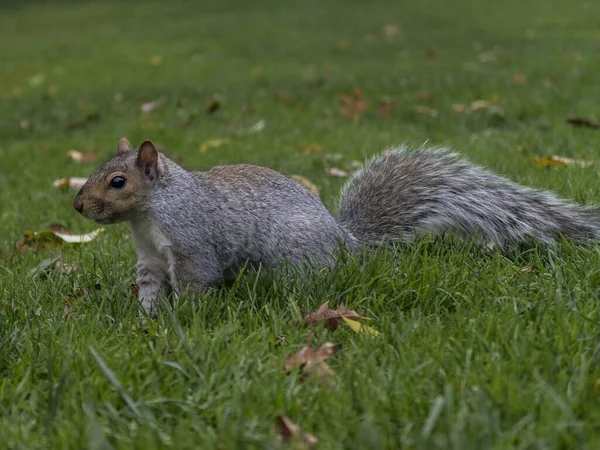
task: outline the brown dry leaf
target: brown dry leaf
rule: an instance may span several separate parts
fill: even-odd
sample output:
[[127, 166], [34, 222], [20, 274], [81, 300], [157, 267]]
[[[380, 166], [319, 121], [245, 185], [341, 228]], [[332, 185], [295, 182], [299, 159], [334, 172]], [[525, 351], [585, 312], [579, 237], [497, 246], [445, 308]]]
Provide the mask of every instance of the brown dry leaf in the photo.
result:
[[286, 372], [290, 372], [297, 368], [301, 368], [303, 379], [312, 377], [326, 382], [334, 373], [332, 369], [324, 361], [334, 355], [336, 351], [336, 345], [330, 342], [325, 342], [317, 351], [306, 344], [299, 352], [286, 358], [284, 367]]
[[300, 175], [290, 175], [290, 177], [305, 187], [318, 197], [319, 197], [320, 193], [319, 188], [313, 183], [305, 177], [304, 177]]
[[369, 107], [369, 102], [364, 97], [361, 89], [355, 89], [351, 95], [340, 95], [340, 112], [343, 117], [352, 118], [353, 123], [356, 125], [364, 113]]
[[67, 124], [65, 128], [68, 131], [85, 128], [91, 123], [98, 122], [100, 119], [100, 113], [93, 113], [86, 115], [83, 119], [79, 120], [73, 121]]
[[330, 309], [328, 300], [322, 304], [316, 312], [306, 314], [304, 318], [306, 323], [310, 327], [317, 327], [322, 322], [324, 322], [324, 327], [332, 331], [338, 327], [342, 321], [342, 318], [345, 317], [357, 320], [370, 320], [369, 318], [363, 317], [354, 311], [346, 309], [343, 303], [336, 309]]
[[395, 109], [396, 105], [391, 98], [388, 97], [384, 97], [379, 100], [379, 106], [378, 110], [381, 117], [385, 117], [387, 116]]
[[438, 116], [438, 111], [432, 108], [427, 107], [418, 105], [414, 107], [414, 110], [418, 113], [422, 115], [434, 118]]
[[383, 27], [382, 32], [385, 37], [390, 41], [394, 39], [397, 35], [399, 31], [399, 29], [398, 25], [394, 24], [388, 24]]
[[560, 75], [553, 75], [551, 76], [545, 77], [542, 82], [542, 84], [546, 87], [550, 87], [558, 83], [562, 78]]
[[276, 419], [278, 429], [281, 437], [284, 442], [294, 443], [296, 448], [301, 448], [310, 449], [315, 447], [319, 440], [314, 436], [303, 431], [300, 426], [294, 423], [288, 418], [282, 415], [278, 415]]
[[567, 119], [567, 123], [575, 127], [589, 128], [596, 129], [600, 128], [600, 121], [599, 121], [588, 119], [581, 117], [573, 117]]
[[461, 113], [470, 112], [470, 108], [468, 105], [460, 104], [453, 104], [451, 107], [452, 110], [458, 113]]
[[532, 268], [531, 266], [527, 266], [522, 268], [521, 267], [520, 272], [528, 273], [532, 273]]
[[430, 57], [435, 57], [437, 54], [437, 49], [433, 47], [428, 47], [426, 51], [427, 56]]
[[67, 151], [67, 156], [73, 160], [74, 161], [79, 162], [90, 161], [94, 161], [96, 160], [98, 155], [96, 151], [82, 152], [72, 149]]
[[80, 189], [87, 182], [87, 178], [71, 177], [63, 178], [54, 181], [53, 186], [57, 188], [76, 189]]
[[307, 145], [302, 145], [301, 144], [300, 149], [302, 153], [323, 153], [323, 149], [324, 150], [322, 146], [318, 144], [305, 144]]
[[139, 285], [134, 283], [130, 285], [131, 292], [134, 297], [139, 297]]
[[533, 165], [537, 167], [549, 167], [562, 166], [573, 165], [585, 168], [592, 166], [594, 163], [593, 161], [585, 160], [579, 160], [566, 157], [555, 155], [550, 156], [542, 157], [536, 159], [532, 161]]
[[215, 96], [214, 94], [207, 106], [206, 110], [208, 114], [213, 114], [221, 108], [222, 97], [220, 95], [216, 94]]
[[155, 100], [143, 103], [141, 106], [141, 112], [146, 113], [153, 111], [164, 105], [167, 101], [167, 100], [166, 96], [161, 96], [161, 97]]
[[339, 40], [337, 44], [337, 48], [343, 50], [348, 48], [349, 46], [349, 42], [346, 40]]
[[67, 235], [72, 235], [72, 231], [69, 228], [62, 224], [58, 223], [51, 223], [48, 227], [49, 229], [55, 233], [57, 233]]
[[512, 78], [511, 81], [511, 83], [516, 85], [520, 85], [525, 83], [526, 77], [523, 73], [515, 73]]
[[342, 177], [347, 177], [349, 174], [345, 171], [341, 169], [334, 167], [326, 169], [326, 173], [333, 176]]
[[430, 92], [424, 91], [419, 91], [414, 94], [415, 99], [421, 100], [430, 98], [433, 96]]

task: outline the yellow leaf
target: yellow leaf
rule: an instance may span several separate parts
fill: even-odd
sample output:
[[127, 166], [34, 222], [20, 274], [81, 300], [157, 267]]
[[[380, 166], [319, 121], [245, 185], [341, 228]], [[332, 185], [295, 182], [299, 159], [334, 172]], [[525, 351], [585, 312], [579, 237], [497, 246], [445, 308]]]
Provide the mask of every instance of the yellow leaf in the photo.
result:
[[542, 157], [536, 159], [532, 162], [534, 166], [539, 167], [550, 167], [572, 165], [578, 166], [584, 168], [592, 166], [594, 163], [593, 161], [585, 160], [578, 160], [566, 157], [555, 155], [550, 156]]
[[209, 149], [214, 148], [218, 148], [230, 142], [230, 139], [226, 138], [221, 139], [215, 138], [217, 139], [209, 139], [203, 142], [200, 147], [200, 151], [205, 154]]
[[354, 332], [359, 333], [364, 333], [369, 334], [373, 336], [379, 336], [381, 333], [373, 328], [360, 323], [354, 320], [350, 319], [346, 317], [341, 317], [344, 321]]

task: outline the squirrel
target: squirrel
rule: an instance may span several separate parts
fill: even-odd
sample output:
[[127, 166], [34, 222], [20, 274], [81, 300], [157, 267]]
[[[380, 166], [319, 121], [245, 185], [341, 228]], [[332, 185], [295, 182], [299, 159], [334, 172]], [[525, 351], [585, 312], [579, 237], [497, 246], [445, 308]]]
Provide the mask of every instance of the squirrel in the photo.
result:
[[101, 224], [129, 221], [137, 255], [137, 280], [141, 306], [146, 313], [156, 314], [159, 295], [188, 288], [198, 290], [220, 283], [229, 276], [235, 276], [244, 265], [274, 267], [286, 262], [297, 266], [307, 259], [325, 267], [335, 261], [334, 251], [342, 245], [350, 251], [384, 242], [413, 241], [417, 236], [450, 232], [498, 249], [532, 239], [552, 244], [557, 233], [577, 241], [592, 241], [600, 238], [600, 215], [596, 207], [583, 206], [560, 199], [553, 193], [525, 187], [471, 163], [445, 148], [412, 148], [401, 146], [371, 159], [348, 180], [341, 192], [337, 216], [332, 215], [316, 195], [294, 180], [268, 168], [245, 164], [218, 166], [206, 171], [191, 172], [181, 167], [158, 150], [150, 140], [144, 140], [136, 150], [126, 138], [120, 138], [117, 153], [95, 171], [75, 197], [72, 207], [85, 217]]

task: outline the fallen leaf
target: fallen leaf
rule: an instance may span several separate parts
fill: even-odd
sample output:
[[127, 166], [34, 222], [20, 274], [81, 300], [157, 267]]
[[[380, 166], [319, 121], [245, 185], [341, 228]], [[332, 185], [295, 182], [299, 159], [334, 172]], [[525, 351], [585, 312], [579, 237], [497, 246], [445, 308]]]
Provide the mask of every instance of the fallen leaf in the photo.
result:
[[72, 235], [72, 232], [69, 228], [62, 224], [58, 223], [51, 223], [48, 227], [52, 232], [70, 235]]
[[474, 111], [488, 108], [491, 104], [488, 100], [476, 100], [472, 102], [470, 106], [470, 110]]
[[351, 95], [340, 95], [340, 112], [342, 116], [352, 118], [354, 124], [357, 124], [364, 113], [369, 107], [369, 102], [364, 97], [361, 89], [355, 89]]
[[306, 344], [299, 352], [286, 358], [285, 365], [285, 371], [289, 373], [297, 368], [301, 368], [303, 378], [307, 378], [312, 377], [320, 380], [325, 381], [334, 374], [333, 370], [324, 361], [334, 355], [336, 351], [336, 345], [330, 342], [325, 342], [317, 351]]
[[256, 77], [261, 75], [263, 72], [263, 68], [260, 66], [253, 66], [251, 70], [251, 75]]
[[78, 162], [89, 161], [95, 161], [97, 158], [97, 151], [81, 152], [80, 151], [71, 149], [72, 150], [68, 150], [67, 155], [70, 158], [74, 161]]
[[57, 188], [77, 189], [81, 189], [88, 179], [87, 178], [71, 177], [63, 178], [54, 181], [53, 186]]
[[379, 108], [378, 108], [380, 116], [383, 117], [387, 116], [395, 109], [396, 105], [389, 97], [384, 97], [379, 100]]
[[228, 138], [212, 138], [214, 139], [209, 139], [203, 142], [200, 147], [200, 152], [205, 153], [210, 149], [214, 148], [218, 148], [231, 142], [232, 141]]
[[381, 333], [373, 328], [367, 326], [358, 322], [347, 317], [343, 316], [342, 318], [346, 325], [348, 325], [354, 332], [368, 334], [372, 336], [379, 336]]
[[538, 158], [532, 161], [533, 165], [537, 167], [549, 167], [562, 166], [573, 165], [578, 166], [582, 168], [586, 168], [594, 165], [594, 161], [584, 160], [579, 160], [561, 156], [555, 155]]
[[458, 113], [470, 112], [470, 108], [468, 105], [460, 104], [453, 104], [451, 107], [452, 110]]
[[206, 110], [208, 114], [213, 114], [221, 108], [221, 104], [222, 98], [220, 95], [214, 94], [207, 106]]
[[162, 56], [160, 56], [156, 55], [158, 56], [153, 56], [150, 61], [152, 65], [158, 66], [158, 65], [162, 64], [163, 59]]
[[113, 99], [116, 103], [120, 103], [123, 101], [124, 97], [123, 93], [119, 92], [117, 92], [116, 94], [115, 92]]
[[153, 101], [143, 103], [140, 108], [143, 113], [147, 113], [155, 110], [164, 105], [167, 101], [167, 100], [166, 96], [161, 96], [161, 97]]
[[522, 268], [521, 267], [520, 272], [530, 273], [532, 272], [532, 268], [531, 266], [527, 266]]
[[418, 113], [422, 115], [434, 118], [438, 116], [438, 111], [432, 108], [427, 107], [418, 105], [414, 107], [414, 110]]
[[361, 316], [353, 310], [347, 310], [342, 302], [337, 309], [330, 309], [328, 300], [326, 302], [322, 304], [316, 312], [306, 314], [304, 317], [306, 324], [310, 327], [317, 327], [322, 322], [324, 322], [324, 327], [332, 331], [335, 330], [341, 322], [343, 317], [354, 319], [358, 319], [371, 320]]
[[252, 125], [246, 128], [243, 128], [238, 131], [241, 134], [252, 134], [257, 133], [263, 130], [266, 126], [266, 122], [263, 118]]
[[339, 49], [343, 50], [348, 48], [349, 46], [349, 44], [347, 40], [339, 40], [337, 44], [338, 49]]
[[304, 153], [322, 153], [323, 151], [323, 147], [317, 144], [308, 144], [306, 145], [302, 145], [300, 146], [300, 150]]
[[342, 177], [347, 177], [349, 174], [345, 171], [341, 169], [334, 167], [326, 169], [326, 173], [333, 176]]
[[419, 91], [414, 94], [415, 99], [423, 100], [424, 99], [428, 99], [434, 96], [429, 92], [425, 91]]
[[132, 295], [135, 297], [139, 297], [139, 285], [134, 283], [133, 285], [132, 283], [130, 287]]
[[305, 187], [318, 197], [319, 197], [320, 194], [319, 189], [316, 185], [306, 178], [300, 175], [290, 175], [290, 177]]
[[588, 119], [581, 117], [573, 117], [567, 119], [567, 123], [575, 127], [591, 128], [596, 129], [600, 128], [600, 121], [599, 121]]
[[388, 24], [383, 27], [382, 32], [385, 37], [390, 41], [394, 39], [398, 33], [399, 29], [398, 25], [394, 24]]
[[435, 57], [437, 54], [437, 49], [433, 47], [428, 47], [426, 51], [427, 56], [430, 57]]
[[515, 73], [512, 78], [511, 81], [511, 83], [516, 85], [520, 85], [525, 83], [526, 77], [523, 73]]
[[83, 119], [70, 122], [65, 127], [67, 131], [71, 131], [77, 129], [81, 129], [87, 127], [91, 123], [98, 122], [100, 119], [100, 113], [92, 113], [87, 115]]
[[[300, 426], [294, 423], [288, 418], [282, 415], [277, 415], [276, 421], [282, 441], [295, 444], [294, 448], [301, 448], [310, 449], [315, 447], [319, 440], [314, 436], [303, 431]], [[303, 447], [299, 447], [300, 444]]]
[[558, 75], [553, 75], [551, 76], [545, 77], [542, 82], [542, 84], [546, 87], [550, 87], [554, 85], [559, 81], [563, 78], [562, 77]]
[[30, 128], [30, 124], [28, 120], [22, 119], [20, 122], [20, 127], [25, 130], [29, 129]]
[[287, 105], [289, 106], [290, 105], [294, 103], [296, 97], [295, 94], [289, 91], [280, 91], [277, 93], [277, 97]]

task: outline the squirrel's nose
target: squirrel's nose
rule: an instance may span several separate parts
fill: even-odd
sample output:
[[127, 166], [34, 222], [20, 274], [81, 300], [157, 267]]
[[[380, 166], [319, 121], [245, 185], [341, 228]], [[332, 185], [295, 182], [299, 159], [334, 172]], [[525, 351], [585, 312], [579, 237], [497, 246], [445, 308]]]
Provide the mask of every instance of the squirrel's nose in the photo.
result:
[[74, 209], [80, 213], [82, 213], [83, 209], [83, 203], [79, 198], [75, 198], [73, 202], [73, 205]]

